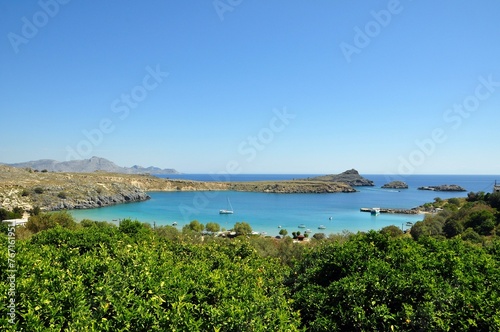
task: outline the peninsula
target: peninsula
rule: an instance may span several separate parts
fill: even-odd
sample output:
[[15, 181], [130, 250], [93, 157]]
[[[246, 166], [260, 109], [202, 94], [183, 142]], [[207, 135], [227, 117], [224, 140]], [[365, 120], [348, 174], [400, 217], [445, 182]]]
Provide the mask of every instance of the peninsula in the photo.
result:
[[186, 180], [176, 180], [160, 178], [147, 174], [127, 174], [98, 171], [90, 173], [52, 172], [34, 170], [30, 168], [18, 168], [0, 165], [0, 208], [11, 210], [16, 207], [20, 207], [26, 212], [37, 206], [48, 211], [67, 209], [84, 209], [101, 207], [124, 203], [143, 201], [149, 199], [147, 192], [158, 191], [223, 191], [227, 190], [270, 193], [319, 193], [356, 192], [356, 190], [346, 183], [311, 180], [278, 181], [234, 182], [206, 182]]

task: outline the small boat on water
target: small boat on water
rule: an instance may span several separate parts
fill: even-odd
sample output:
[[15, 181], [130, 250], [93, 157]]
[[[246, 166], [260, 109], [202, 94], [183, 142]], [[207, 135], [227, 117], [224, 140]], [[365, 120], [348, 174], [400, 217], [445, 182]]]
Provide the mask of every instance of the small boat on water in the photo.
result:
[[219, 210], [219, 213], [222, 214], [233, 214], [234, 212], [231, 204], [229, 198], [227, 198], [228, 208], [229, 209], [223, 209]]
[[305, 233], [311, 233], [313, 232], [309, 229], [305, 230]]
[[327, 228], [323, 225], [321, 225], [317, 228], [320, 229], [325, 229]]
[[177, 222], [173, 222], [172, 225], [172, 226], [176, 226], [179, 224]]
[[297, 227], [302, 228], [306, 228], [305, 224], [301, 224]]

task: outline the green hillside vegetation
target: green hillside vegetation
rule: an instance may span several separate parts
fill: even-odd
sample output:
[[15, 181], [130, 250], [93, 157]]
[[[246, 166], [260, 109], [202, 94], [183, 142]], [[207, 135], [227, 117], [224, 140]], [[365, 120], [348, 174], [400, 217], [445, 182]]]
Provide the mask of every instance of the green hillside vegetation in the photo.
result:
[[[221, 226], [214, 223], [203, 224], [193, 221], [181, 229], [171, 226], [156, 227], [133, 220], [123, 220], [120, 225], [86, 220], [76, 223], [68, 212], [37, 213], [29, 218], [28, 224], [12, 229], [2, 222], [2, 258], [0, 262], [0, 295], [2, 303], [8, 304], [14, 291], [16, 321], [9, 322], [9, 307], [0, 306], [0, 331], [326, 331], [500, 331], [500, 250], [498, 200], [497, 194], [471, 193], [467, 199], [436, 200], [426, 206], [429, 210], [442, 209], [414, 225], [409, 235], [392, 226], [366, 233], [312, 236], [309, 242], [296, 242], [284, 232], [282, 240], [249, 235], [251, 228], [246, 222], [238, 222], [233, 229], [237, 235], [233, 238], [215, 236]], [[8, 246], [15, 237], [15, 287], [9, 282], [10, 271]]]
[[423, 221], [417, 222], [411, 229], [411, 234], [413, 238], [418, 239], [422, 236], [428, 236], [452, 238], [458, 236], [473, 242], [481, 242], [488, 241], [489, 238], [496, 236], [500, 229], [500, 215], [498, 212], [500, 209], [500, 193], [488, 193], [480, 192], [476, 193], [470, 192], [467, 198], [452, 198], [447, 200], [443, 200], [436, 198], [434, 203], [427, 203], [422, 207], [429, 211], [437, 211], [439, 212], [426, 215]]

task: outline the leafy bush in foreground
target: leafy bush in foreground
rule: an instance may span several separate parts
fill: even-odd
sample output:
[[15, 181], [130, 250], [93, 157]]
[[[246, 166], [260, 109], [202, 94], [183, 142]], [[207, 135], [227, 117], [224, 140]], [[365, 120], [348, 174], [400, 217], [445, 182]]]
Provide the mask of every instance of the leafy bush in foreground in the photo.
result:
[[[49, 331], [237, 331], [295, 331], [299, 324], [298, 314], [292, 310], [283, 282], [284, 268], [275, 260], [261, 258], [249, 244], [238, 240], [221, 245], [215, 242], [202, 245], [175, 243], [152, 237], [145, 240], [138, 231], [139, 238], [123, 233], [116, 227], [86, 227], [75, 231], [58, 227], [38, 233], [30, 240], [17, 242], [16, 304], [17, 324], [9, 325], [6, 305], [0, 308], [0, 330]], [[5, 304], [8, 289], [6, 249], [0, 264], [0, 296]], [[134, 230], [134, 223], [127, 223], [123, 230]], [[2, 236], [1, 247], [7, 248], [7, 238]]]
[[[32, 235], [30, 240], [16, 240], [16, 325], [8, 323], [7, 306], [0, 307], [0, 330], [49, 331], [368, 331], [496, 331], [500, 329], [500, 241], [493, 236], [487, 241], [473, 229], [474, 225], [484, 225], [476, 204], [466, 209], [428, 220], [445, 224], [444, 228], [455, 231], [446, 218], [453, 215], [460, 224], [467, 221], [470, 227], [453, 239], [439, 239], [423, 235], [416, 241], [390, 227], [380, 232], [335, 235], [305, 243], [294, 243], [290, 236], [281, 239], [247, 236], [232, 239], [184, 234], [170, 225], [153, 229], [137, 221], [125, 220], [118, 227], [108, 223], [85, 221], [75, 226], [65, 214], [41, 214], [32, 220], [38, 228], [49, 227]], [[3, 249], [0, 261], [0, 296], [2, 303], [8, 303], [9, 280], [8, 251]], [[9, 239], [2, 235], [0, 245], [7, 249]], [[16, 238], [21, 235], [24, 227], [17, 227]]]
[[491, 249], [497, 256], [489, 255], [484, 248], [475, 246], [459, 239], [441, 241], [426, 237], [420, 243], [408, 238], [392, 238], [376, 232], [371, 232], [365, 235], [359, 234], [343, 245], [330, 243], [311, 249], [296, 266], [290, 284], [296, 309], [300, 310], [304, 325], [308, 331], [365, 331], [369, 330], [390, 331], [429, 331], [500, 330], [500, 270], [498, 263], [498, 245]]

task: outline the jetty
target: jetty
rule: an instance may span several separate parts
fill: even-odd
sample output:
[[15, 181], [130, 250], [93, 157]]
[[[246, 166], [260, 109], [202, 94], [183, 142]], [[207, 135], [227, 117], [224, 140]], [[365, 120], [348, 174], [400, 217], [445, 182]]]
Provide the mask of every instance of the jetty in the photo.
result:
[[[379, 212], [382, 213], [401, 214], [419, 214], [420, 212], [418, 208], [405, 209], [399, 208], [379, 208]], [[366, 208], [364, 207], [359, 209], [362, 212], [367, 212], [371, 213], [373, 209], [374, 208]]]

